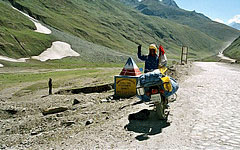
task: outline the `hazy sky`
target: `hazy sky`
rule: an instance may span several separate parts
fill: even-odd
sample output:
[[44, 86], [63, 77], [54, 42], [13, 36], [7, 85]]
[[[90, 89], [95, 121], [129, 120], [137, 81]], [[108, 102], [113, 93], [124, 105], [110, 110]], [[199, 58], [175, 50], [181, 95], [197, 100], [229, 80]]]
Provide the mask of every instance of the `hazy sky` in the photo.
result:
[[232, 22], [233, 21], [240, 23], [240, 0], [175, 0], [179, 7], [180, 7], [187, 10], [196, 10], [196, 11], [204, 14], [209, 17], [213, 20], [215, 20], [220, 21], [218, 22], [224, 21], [225, 24], [228, 24]]

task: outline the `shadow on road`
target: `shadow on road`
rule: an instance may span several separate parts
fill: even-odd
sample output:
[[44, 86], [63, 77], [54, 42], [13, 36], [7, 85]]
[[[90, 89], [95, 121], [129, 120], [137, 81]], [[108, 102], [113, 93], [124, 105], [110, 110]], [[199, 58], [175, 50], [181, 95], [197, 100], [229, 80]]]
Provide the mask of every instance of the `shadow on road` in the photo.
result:
[[147, 140], [150, 138], [149, 135], [153, 135], [160, 134], [162, 131], [162, 129], [167, 127], [170, 126], [170, 122], [169, 124], [166, 120], [159, 120], [155, 111], [145, 109], [133, 114], [130, 114], [128, 118], [129, 119], [129, 123], [124, 127], [127, 131], [132, 131], [136, 133], [142, 133], [142, 134], [135, 137], [137, 140], [142, 141]]

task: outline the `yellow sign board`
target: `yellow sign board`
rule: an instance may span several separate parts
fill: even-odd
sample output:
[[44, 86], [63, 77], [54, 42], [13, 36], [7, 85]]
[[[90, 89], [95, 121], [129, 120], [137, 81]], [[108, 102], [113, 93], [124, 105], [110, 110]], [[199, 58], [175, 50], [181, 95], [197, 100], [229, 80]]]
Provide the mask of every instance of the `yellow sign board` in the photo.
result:
[[132, 96], [136, 95], [136, 78], [116, 78], [116, 84], [115, 82], [116, 88], [116, 95], [125, 97]]

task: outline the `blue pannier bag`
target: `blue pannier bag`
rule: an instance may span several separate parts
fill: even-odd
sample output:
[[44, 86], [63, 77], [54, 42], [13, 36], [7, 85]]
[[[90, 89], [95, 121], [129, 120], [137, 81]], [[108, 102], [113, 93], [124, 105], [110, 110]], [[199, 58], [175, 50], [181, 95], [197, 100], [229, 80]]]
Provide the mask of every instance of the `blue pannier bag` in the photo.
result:
[[[164, 77], [159, 70], [160, 69], [158, 69], [148, 73], [141, 75], [138, 79], [138, 87], [144, 87], [144, 91], [148, 91], [149, 89], [149, 87], [159, 85], [160, 87], [160, 89], [164, 90], [163, 96], [168, 97], [172, 95], [178, 91], [179, 86], [177, 82], [174, 78], [170, 77], [171, 87], [172, 85], [172, 90], [170, 92], [165, 90], [163, 86], [163, 82], [161, 78], [163, 78]], [[143, 95], [138, 95], [138, 97], [144, 101], [148, 102], [150, 101], [150, 97], [146, 95], [146, 93]]]

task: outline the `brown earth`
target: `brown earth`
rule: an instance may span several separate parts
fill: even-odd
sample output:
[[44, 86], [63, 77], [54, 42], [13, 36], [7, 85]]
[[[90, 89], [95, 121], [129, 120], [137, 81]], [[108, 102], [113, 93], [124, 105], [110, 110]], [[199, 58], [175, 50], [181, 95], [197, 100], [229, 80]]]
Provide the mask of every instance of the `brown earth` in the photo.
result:
[[[151, 110], [147, 104], [140, 103], [139, 99], [135, 97], [128, 99], [116, 99], [112, 98], [113, 90], [108, 90], [107, 92], [97, 93], [93, 93], [83, 94], [85, 93], [61, 95], [57, 94], [47, 96], [47, 89], [38, 90], [33, 93], [29, 93], [18, 96], [14, 95], [12, 91], [17, 91], [29, 85], [24, 83], [19, 86], [13, 88], [11, 87], [0, 91], [0, 103], [1, 107], [0, 112], [0, 149], [84, 149], [90, 149], [99, 148], [104, 149], [127, 148], [133, 148], [132, 146], [128, 147], [128, 144], [134, 142], [136, 147], [143, 141], [148, 141], [147, 138], [161, 135], [163, 132], [170, 125], [156, 119], [154, 113], [150, 120], [140, 122], [129, 122], [128, 118], [129, 114], [135, 113], [145, 109]], [[192, 70], [196, 70], [196, 67], [191, 67], [192, 65], [177, 66], [171, 68], [170, 75], [178, 79], [180, 84], [192, 74]], [[58, 113], [43, 115], [42, 112], [50, 108], [60, 108], [64, 107], [68, 109]], [[179, 103], [178, 99], [173, 105], [174, 110]], [[176, 117], [171, 112], [169, 120], [175, 121], [171, 117]], [[93, 85], [95, 81], [89, 80], [85, 82]], [[173, 135], [176, 130], [172, 130], [167, 137]], [[73, 105], [73, 104], [74, 99], [78, 100], [79, 104]], [[178, 122], [172, 123], [171, 126], [176, 126]], [[54, 89], [56, 92], [65, 88]], [[176, 112], [177, 110], [171, 111]]]

